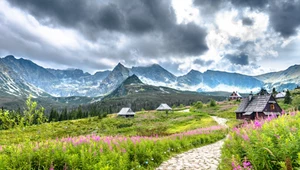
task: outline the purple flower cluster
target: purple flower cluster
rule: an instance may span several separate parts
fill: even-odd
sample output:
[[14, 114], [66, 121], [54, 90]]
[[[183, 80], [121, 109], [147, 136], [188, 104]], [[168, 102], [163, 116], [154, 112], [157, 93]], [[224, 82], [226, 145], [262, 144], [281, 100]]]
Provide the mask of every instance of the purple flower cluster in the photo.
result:
[[252, 168], [251, 162], [250, 162], [246, 160], [243, 162], [243, 166], [240, 165], [235, 163], [233, 160], [232, 165], [232, 169], [235, 170], [251, 170]]

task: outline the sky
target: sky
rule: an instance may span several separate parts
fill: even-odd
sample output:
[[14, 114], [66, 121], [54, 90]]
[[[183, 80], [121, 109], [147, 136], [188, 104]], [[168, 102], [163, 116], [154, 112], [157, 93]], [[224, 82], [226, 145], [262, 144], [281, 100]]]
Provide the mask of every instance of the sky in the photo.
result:
[[93, 74], [97, 71], [113, 69], [120, 62], [128, 67], [137, 66], [147, 66], [153, 64], [159, 64], [175, 75], [184, 75], [192, 69], [203, 72], [207, 70], [217, 70], [252, 75], [256, 75], [274, 71], [283, 70], [294, 64], [300, 64], [300, 0], [180, 0], [97, 0], [0, 0], [0, 56], [13, 55], [17, 58], [23, 58], [31, 60], [44, 67], [57, 69], [78, 68]]

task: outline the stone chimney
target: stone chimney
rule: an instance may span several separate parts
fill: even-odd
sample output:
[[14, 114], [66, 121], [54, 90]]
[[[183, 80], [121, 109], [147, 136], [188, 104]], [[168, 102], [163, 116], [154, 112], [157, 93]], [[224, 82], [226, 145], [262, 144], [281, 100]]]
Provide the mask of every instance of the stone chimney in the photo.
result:
[[249, 95], [249, 101], [251, 101], [253, 97], [253, 94], [251, 90], [251, 93]]

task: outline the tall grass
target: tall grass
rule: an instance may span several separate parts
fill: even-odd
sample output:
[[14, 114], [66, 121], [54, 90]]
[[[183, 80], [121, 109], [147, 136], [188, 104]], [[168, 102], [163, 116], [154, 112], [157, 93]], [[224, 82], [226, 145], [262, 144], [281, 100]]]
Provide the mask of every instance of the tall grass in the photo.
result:
[[300, 114], [295, 112], [290, 112], [290, 114], [284, 114], [280, 117], [272, 116], [265, 120], [256, 120], [250, 123], [246, 123], [240, 128], [234, 128], [229, 137], [226, 141], [222, 149], [222, 161], [220, 165], [220, 169], [284, 169], [299, 168], [300, 166], [300, 120]]
[[152, 169], [174, 154], [182, 152], [194, 147], [198, 147], [221, 139], [225, 137], [225, 129], [221, 125], [208, 128], [202, 128], [172, 135], [164, 137], [154, 136], [149, 137], [143, 136], [134, 136], [130, 137], [122, 136], [104, 136], [92, 135], [73, 137], [62, 138], [54, 140], [49, 140], [41, 142], [30, 142], [12, 145], [0, 146], [0, 169], [74, 169]]

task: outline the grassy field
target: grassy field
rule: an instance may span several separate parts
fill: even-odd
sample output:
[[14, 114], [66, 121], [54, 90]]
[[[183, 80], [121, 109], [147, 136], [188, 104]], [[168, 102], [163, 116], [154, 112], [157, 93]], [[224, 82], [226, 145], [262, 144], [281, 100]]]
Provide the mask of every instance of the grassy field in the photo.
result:
[[[187, 112], [180, 109], [181, 111], [170, 112], [167, 116], [164, 112], [148, 111], [137, 112], [134, 118], [129, 119], [116, 117], [116, 114], [112, 114], [105, 118], [92, 117], [85, 119], [66, 121], [36, 125], [26, 127], [0, 131], [0, 169], [67, 169], [119, 169], [132, 169], [136, 168], [141, 169], [152, 169], [173, 155], [187, 150], [196, 147], [208, 144], [224, 138], [227, 130], [220, 126], [206, 112]], [[213, 110], [216, 109], [212, 107], [205, 110]]]
[[64, 137], [69, 137], [92, 134], [96, 134], [102, 136], [106, 136], [110, 135], [114, 136], [118, 135], [129, 136], [139, 135], [140, 136], [154, 136], [152, 135], [164, 136], [185, 131], [203, 127], [207, 127], [217, 125], [217, 123], [207, 114], [202, 113], [180, 112], [169, 113], [167, 117], [164, 112], [147, 111], [142, 112], [137, 112], [134, 119], [129, 119], [116, 117], [116, 114], [110, 114], [107, 118], [99, 119], [95, 117], [84, 119], [66, 121], [50, 123], [46, 123], [41, 125], [35, 125], [26, 127], [0, 131], [0, 145], [6, 145], [7, 143], [14, 144], [30, 141], [42, 141], [48, 139], [54, 139]]

